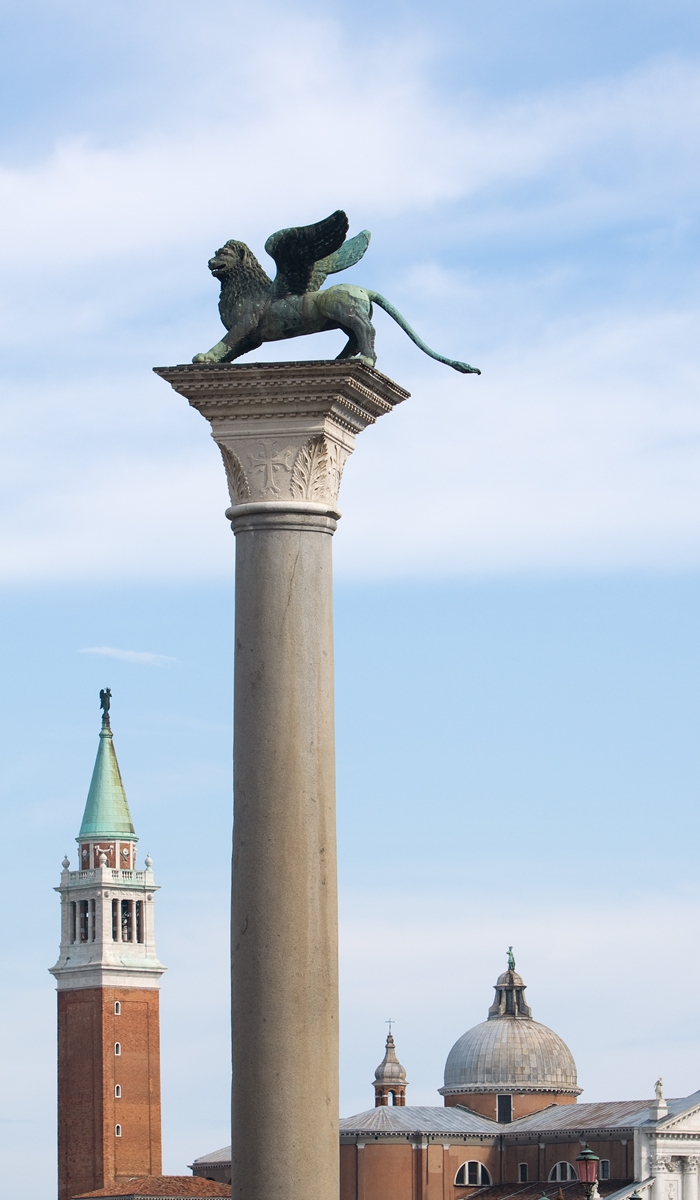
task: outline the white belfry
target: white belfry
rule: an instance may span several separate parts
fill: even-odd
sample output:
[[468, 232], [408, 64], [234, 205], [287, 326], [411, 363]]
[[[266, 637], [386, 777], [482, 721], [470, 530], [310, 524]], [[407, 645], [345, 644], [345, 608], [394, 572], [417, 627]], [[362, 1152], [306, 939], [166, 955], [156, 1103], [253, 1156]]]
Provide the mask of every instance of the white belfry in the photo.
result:
[[338, 1039], [336, 847], [331, 537], [340, 514], [336, 506], [342, 471], [357, 434], [409, 395], [375, 369], [350, 361], [269, 364], [207, 364], [157, 369], [210, 423], [224, 461], [231, 500], [227, 514], [236, 537], [234, 773], [234, 854], [232, 908], [232, 1196], [241, 1200], [335, 1200], [338, 1194]]

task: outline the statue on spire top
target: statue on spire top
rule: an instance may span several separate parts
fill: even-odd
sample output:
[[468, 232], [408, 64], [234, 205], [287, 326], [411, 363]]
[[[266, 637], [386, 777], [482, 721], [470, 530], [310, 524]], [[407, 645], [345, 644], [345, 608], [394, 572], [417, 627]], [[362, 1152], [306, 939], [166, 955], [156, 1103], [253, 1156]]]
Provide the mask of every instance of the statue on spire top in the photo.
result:
[[99, 694], [100, 702], [100, 707], [102, 711], [102, 719], [103, 727], [110, 728], [110, 722], [109, 713], [112, 694], [110, 688], [101, 689]]

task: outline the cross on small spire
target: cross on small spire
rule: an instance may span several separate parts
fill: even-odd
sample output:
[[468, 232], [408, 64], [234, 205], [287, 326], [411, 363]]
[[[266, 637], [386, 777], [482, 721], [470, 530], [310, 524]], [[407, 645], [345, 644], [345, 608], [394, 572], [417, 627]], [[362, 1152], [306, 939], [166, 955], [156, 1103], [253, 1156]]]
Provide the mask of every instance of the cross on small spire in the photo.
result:
[[392, 1031], [392, 1025], [395, 1023], [395, 1019], [391, 1018], [384, 1023], [388, 1024], [389, 1028], [389, 1035], [391, 1035]]

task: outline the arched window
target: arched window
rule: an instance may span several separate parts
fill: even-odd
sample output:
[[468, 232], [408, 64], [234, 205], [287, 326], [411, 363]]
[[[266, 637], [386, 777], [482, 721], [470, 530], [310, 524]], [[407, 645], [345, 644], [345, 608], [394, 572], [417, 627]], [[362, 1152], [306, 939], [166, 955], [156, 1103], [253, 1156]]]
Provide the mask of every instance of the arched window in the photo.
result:
[[115, 1136], [117, 1137], [121, 1137], [122, 1135], [122, 1128], [120, 1124], [116, 1124], [118, 1125], [115, 1125]]
[[458, 1170], [455, 1179], [455, 1186], [490, 1186], [492, 1182], [490, 1174], [486, 1167], [481, 1163], [477, 1161], [470, 1161], [462, 1164]]
[[116, 1015], [120, 1015], [121, 1011], [121, 1005], [119, 1001], [114, 1002], [114, 1014]]
[[122, 1093], [121, 1091], [121, 1087], [118, 1083], [116, 1086], [115, 1084], [115, 1098], [121, 1098]]
[[118, 1041], [117, 1043], [116, 1041], [114, 1049], [115, 1056], [120, 1056], [121, 1054], [121, 1045]]
[[599, 1178], [602, 1180], [606, 1180], [610, 1179], [610, 1160], [605, 1159], [601, 1159], [599, 1165]]
[[573, 1181], [578, 1180], [578, 1176], [574, 1167], [569, 1162], [561, 1161], [554, 1166], [550, 1172], [549, 1177], [549, 1182], [560, 1181]]

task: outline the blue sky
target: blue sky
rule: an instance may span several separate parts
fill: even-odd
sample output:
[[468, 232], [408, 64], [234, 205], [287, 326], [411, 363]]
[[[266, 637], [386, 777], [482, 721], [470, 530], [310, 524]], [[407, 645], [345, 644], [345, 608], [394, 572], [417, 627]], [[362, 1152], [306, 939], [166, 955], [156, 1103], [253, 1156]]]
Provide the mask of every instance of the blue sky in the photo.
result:
[[[41, 1200], [54, 1188], [54, 993], [46, 968], [56, 960], [59, 915], [52, 890], [78, 827], [96, 750], [99, 687], [113, 687], [115, 738], [143, 854], [150, 850], [159, 880], [158, 939], [163, 962], [164, 1164], [171, 1172], [227, 1141], [226, 916], [230, 828], [233, 539], [222, 514], [228, 500], [220, 460], [202, 419], [150, 372], [153, 365], [186, 361], [219, 338], [216, 291], [205, 261], [227, 237], [240, 237], [261, 257], [268, 233], [346, 207], [353, 231], [370, 227], [373, 243], [351, 277], [388, 295], [434, 348], [482, 367], [482, 377], [460, 377], [426, 358], [379, 312], [377, 365], [409, 389], [413, 398], [361, 437], [345, 472], [335, 547], [344, 1114], [366, 1108], [390, 1015], [414, 1103], [433, 1103], [451, 1042], [484, 1015], [511, 942], [536, 1015], [572, 1045], [586, 1099], [639, 1098], [662, 1072], [672, 1095], [700, 1087], [700, 1047], [685, 995], [697, 988], [698, 610], [700, 551], [700, 392], [698, 255], [700, 16], [695, 3], [552, 2], [323, 4], [51, 3], [2, 4], [0, 300], [0, 551], [2, 787], [9, 908], [2, 939], [0, 1129], [8, 1175]], [[266, 359], [337, 354], [340, 334], [262, 350]]]

